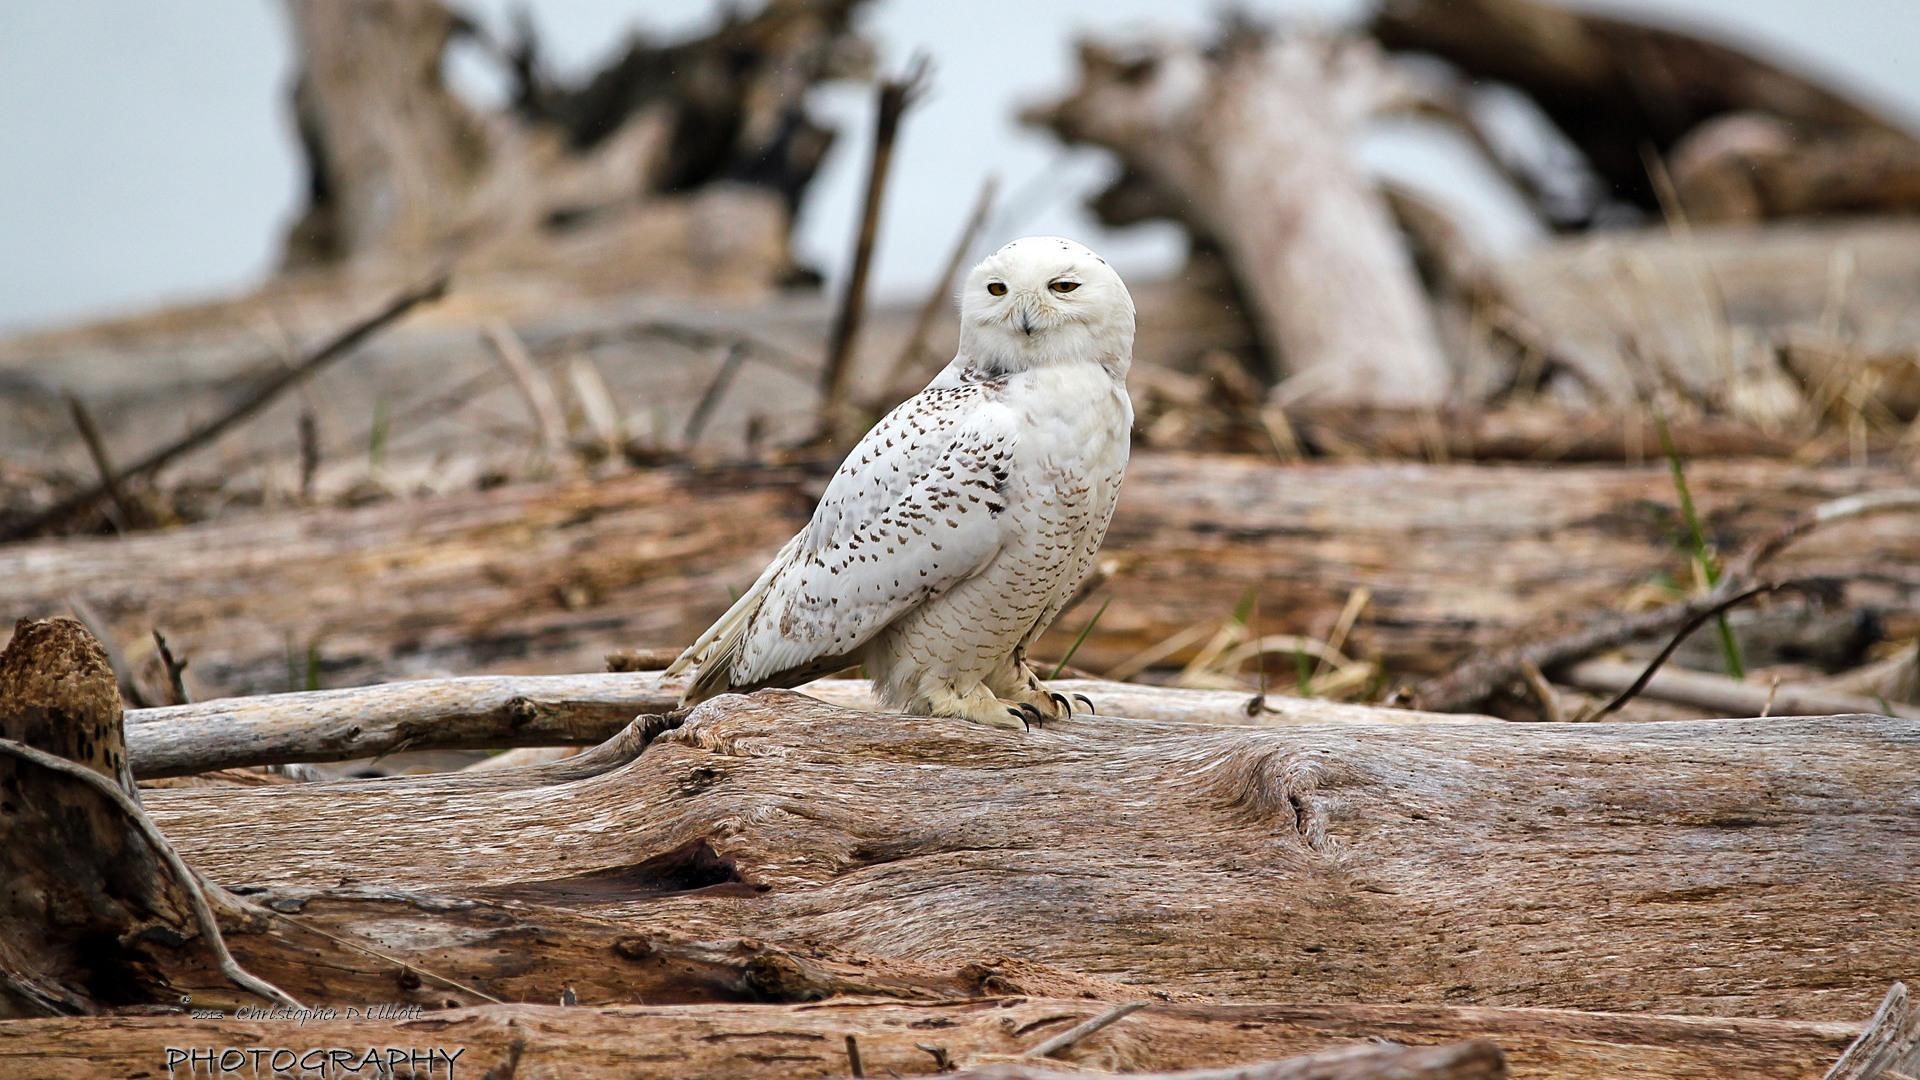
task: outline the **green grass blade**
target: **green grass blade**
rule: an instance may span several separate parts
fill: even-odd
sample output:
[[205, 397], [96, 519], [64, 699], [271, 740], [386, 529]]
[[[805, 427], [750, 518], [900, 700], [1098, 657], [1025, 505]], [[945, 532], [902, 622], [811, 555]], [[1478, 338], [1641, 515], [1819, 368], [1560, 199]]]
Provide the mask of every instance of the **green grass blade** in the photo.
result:
[[[1669, 465], [1682, 516], [1688, 530], [1687, 542], [1692, 556], [1699, 564], [1709, 587], [1717, 586], [1721, 579], [1720, 568], [1710, 548], [1686, 479], [1683, 462], [1678, 452], [1663, 414], [1656, 412], [1654, 418], [1656, 430]], [[1715, 617], [1716, 631], [1728, 676], [1736, 680], [1743, 680], [1746, 675], [1743, 655], [1727, 615], [1723, 613]]]
[[1083, 628], [1064, 657], [1058, 662], [1048, 678], [1053, 679], [1060, 676], [1104, 614], [1111, 602], [1113, 596], [1109, 595], [1095, 614]]

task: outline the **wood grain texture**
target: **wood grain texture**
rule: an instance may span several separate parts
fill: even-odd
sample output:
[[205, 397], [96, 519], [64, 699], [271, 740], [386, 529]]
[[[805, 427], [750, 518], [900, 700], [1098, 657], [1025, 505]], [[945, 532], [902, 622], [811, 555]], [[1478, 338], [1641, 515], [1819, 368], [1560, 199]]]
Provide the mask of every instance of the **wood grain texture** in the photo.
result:
[[[1385, 1044], [1343, 1047], [1281, 1061], [1258, 1062], [1211, 1069], [1126, 1073], [1137, 1080], [1503, 1080], [1508, 1075], [1500, 1049], [1486, 1041], [1474, 1041], [1433, 1047], [1413, 1047]], [[1023, 1061], [984, 1066], [952, 1074], [956, 1080], [1057, 1080], [1063, 1073], [1057, 1064]]]
[[[0, 549], [0, 608], [25, 614], [61, 613], [70, 594], [84, 595], [137, 663], [155, 625], [191, 663], [187, 677], [198, 698], [304, 688], [310, 650], [321, 687], [445, 675], [599, 671], [607, 651], [641, 645], [678, 650], [722, 611], [809, 514], [820, 478], [804, 470], [673, 470], [641, 471], [590, 485], [534, 485], [350, 510], [253, 515], [166, 532], [34, 542]], [[1613, 608], [1631, 591], [1660, 577], [1689, 580], [1671, 479], [1663, 463], [1611, 469], [1338, 464], [1286, 467], [1247, 458], [1141, 453], [1132, 463], [1103, 555], [1114, 569], [1103, 596], [1064, 615], [1037, 655], [1061, 656], [1105, 597], [1113, 602], [1073, 662], [1098, 673], [1187, 630], [1206, 636], [1252, 594], [1261, 632], [1326, 635], [1356, 587], [1373, 594], [1352, 635], [1353, 652], [1379, 658], [1394, 676], [1442, 671], [1469, 654]], [[1764, 461], [1695, 462], [1688, 475], [1711, 541], [1730, 552], [1831, 498], [1913, 484], [1899, 468], [1819, 468]], [[1898, 515], [1838, 524], [1793, 547], [1775, 568], [1785, 576], [1860, 575], [1860, 551], [1876, 552], [1871, 576], [1848, 588], [1848, 605], [1886, 610], [1893, 636], [1916, 629], [1897, 615], [1920, 607], [1920, 531]], [[1184, 664], [1199, 642], [1166, 661]]]
[[[1007, 1061], [1036, 1042], [1105, 1010], [1098, 1002], [1002, 998], [915, 1004], [854, 999], [795, 1006], [563, 1007], [521, 1004], [452, 1010], [398, 1023], [312, 1020], [297, 1031], [300, 1046], [373, 1045], [461, 1051], [460, 1074], [478, 1076], [514, 1060], [497, 1075], [542, 1076], [550, 1069], [577, 1078], [672, 1078], [706, 1074], [760, 1080], [847, 1076], [844, 1036], [856, 1035], [867, 1076], [931, 1074], [934, 1060], [919, 1044], [938, 1046], [961, 1066]], [[1604, 1014], [1550, 1010], [1359, 1005], [1157, 1005], [1097, 1034], [1068, 1053], [1061, 1067], [1132, 1072], [1220, 1066], [1319, 1052], [1382, 1037], [1415, 1044], [1485, 1038], [1502, 1048], [1513, 1076], [1563, 1080], [1677, 1080], [1740, 1076], [1815, 1080], [1859, 1031], [1859, 1025]], [[0, 1023], [0, 1068], [22, 1080], [85, 1080], [163, 1071], [159, 1047], [285, 1046], [291, 1029], [285, 1021], [193, 1021], [171, 1016]]]
[[520, 787], [494, 775], [147, 793], [157, 821], [202, 871], [226, 885], [353, 885], [565, 906], [639, 926], [667, 925], [700, 937], [758, 937], [927, 963], [978, 962], [1000, 954], [1118, 982], [1232, 1000], [1271, 998], [1536, 1006], [1800, 1019], [1858, 1019], [1894, 979], [1913, 977], [1911, 867], [1920, 861], [1920, 733], [1911, 722], [1862, 717], [1633, 725], [1356, 725], [1247, 729], [1089, 718], [1014, 737], [961, 722], [915, 721], [844, 711], [787, 692], [715, 699], [638, 755], [593, 776]]

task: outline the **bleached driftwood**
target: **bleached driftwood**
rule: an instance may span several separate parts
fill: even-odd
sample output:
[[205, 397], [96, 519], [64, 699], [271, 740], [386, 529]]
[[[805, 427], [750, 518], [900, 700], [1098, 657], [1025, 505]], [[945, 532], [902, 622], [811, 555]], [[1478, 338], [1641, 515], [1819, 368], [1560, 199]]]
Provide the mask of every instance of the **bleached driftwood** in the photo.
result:
[[[519, 1004], [465, 1008], [399, 1021], [311, 1019], [300, 1030], [312, 1046], [365, 1045], [464, 1050], [457, 1074], [479, 1076], [517, 1061], [522, 1076], [547, 1067], [584, 1079], [676, 1080], [693, 1074], [760, 1080], [849, 1075], [846, 1036], [853, 1035], [867, 1076], [931, 1074], [935, 1061], [920, 1045], [939, 1047], [958, 1066], [1013, 1059], [1039, 1041], [1106, 1010], [1105, 1003], [1035, 997], [896, 1004], [855, 1000], [802, 1005], [618, 1006]], [[1417, 1044], [1483, 1038], [1501, 1047], [1513, 1076], [1567, 1080], [1690, 1080], [1706, 1076], [1763, 1076], [1785, 1080], [1817, 1080], [1860, 1030], [1859, 1024], [1608, 1014], [1532, 1009], [1358, 1004], [1174, 1004], [1154, 1005], [1099, 1033], [1066, 1054], [1056, 1067], [1136, 1072], [1227, 1065], [1365, 1044], [1378, 1036]], [[155, 1067], [155, 1046], [275, 1046], [287, 1021], [146, 1016], [101, 1020], [82, 1018], [0, 1024], [0, 1067], [21, 1080], [112, 1080]]]
[[[190, 665], [185, 676], [196, 699], [305, 688], [309, 649], [320, 686], [354, 685], [449, 674], [600, 670], [607, 652], [641, 645], [674, 650], [698, 634], [805, 519], [821, 478], [802, 469], [704, 470], [665, 468], [612, 477], [592, 485], [531, 485], [343, 510], [234, 515], [230, 520], [121, 538], [67, 538], [0, 547], [0, 609], [24, 615], [62, 614], [71, 595], [88, 601], [135, 665], [148, 661], [155, 626]], [[1643, 584], [1690, 574], [1669, 469], [1661, 460], [1627, 468], [1359, 464], [1282, 467], [1254, 459], [1142, 453], [1135, 458], [1104, 553], [1112, 571], [1101, 591], [1063, 617], [1036, 652], [1044, 661], [1061, 657], [1110, 595], [1112, 602], [1072, 660], [1078, 669], [1104, 673], [1186, 634], [1160, 665], [1182, 665], [1251, 596], [1257, 633], [1325, 638], [1358, 588], [1372, 594], [1348, 639], [1347, 655], [1377, 659], [1397, 677], [1448, 670], [1473, 654], [1615, 609]], [[1833, 498], [1911, 485], [1898, 468], [1820, 468], [1765, 461], [1696, 461], [1687, 472], [1707, 532], [1727, 552]], [[1846, 588], [1845, 604], [1885, 611], [1889, 637], [1910, 636], [1920, 599], [1920, 535], [1907, 519], [1885, 518], [1833, 525], [1788, 552], [1775, 568], [1783, 577], [1859, 575], [1862, 551], [1874, 551], [1873, 576]], [[1282, 655], [1267, 659], [1277, 689], [1292, 665]]]
[[[1518, 729], [1509, 724], [1322, 724], [1267, 730], [1086, 717], [1019, 734], [943, 720], [902, 722], [782, 693], [719, 697], [680, 720], [649, 717], [567, 763], [483, 774], [253, 788], [148, 789], [142, 796], [194, 871], [114, 858], [112, 838], [139, 810], [67, 816], [61, 857], [13, 842], [1, 849], [24, 868], [61, 866], [60, 889], [106, 919], [87, 947], [60, 953], [64, 910], [29, 904], [8, 921], [3, 987], [50, 987], [46, 956], [69, 956], [90, 988], [113, 976], [112, 999], [71, 999], [82, 1010], [191, 1001], [230, 1012], [264, 988], [324, 1007], [386, 999], [452, 1011], [412, 1021], [348, 1020], [399, 1045], [464, 1047], [492, 1069], [566, 1064], [570, 1075], [684, 1075], [689, 1063], [733, 1076], [818, 1068], [833, 1044], [809, 1024], [863, 1040], [865, 1060], [890, 1070], [913, 1047], [933, 1066], [1031, 1063], [1042, 1050], [1075, 1066], [1156, 1071], [1267, 1060], [1387, 1034], [1417, 1042], [1491, 1038], [1525, 1075], [1615, 1076], [1623, 1060], [1648, 1077], [1749, 1072], [1810, 1077], [1858, 1028], [1744, 1018], [1853, 1019], [1910, 961], [1897, 947], [1918, 929], [1891, 867], [1920, 856], [1913, 778], [1920, 724], [1869, 717]], [[76, 1027], [64, 1019], [0, 1023], [0, 1059], [13, 1075], [121, 1075], [137, 1045], [271, 1044], [258, 1020], [151, 1016]], [[219, 969], [176, 916], [126, 908], [127, 897], [202, 875], [233, 888], [215, 891], [232, 954]], [[0, 668], [62, 685], [77, 655], [93, 700], [112, 702], [112, 673], [75, 624], [82, 650], [50, 650], [30, 627]], [[1733, 1016], [1715, 1019], [1447, 1007], [1460, 999], [1504, 1005], [1646, 1008]], [[1398, 1076], [1417, 1066], [1498, 1076], [1496, 1051], [1405, 1055]], [[1364, 1076], [1365, 1047], [1334, 1054], [1293, 1075]], [[59, 775], [18, 757], [9, 791], [35, 800]], [[1253, 1004], [1284, 986], [1291, 997], [1402, 999], [1403, 1006]], [[1156, 1003], [1072, 1041], [1064, 1036], [1118, 1000]], [[866, 999], [782, 1009], [721, 1001], [808, 1002], [848, 994]], [[12, 995], [7, 1012], [47, 1013], [50, 999]], [[1688, 965], [1648, 969], [1647, 953], [1685, 953]], [[506, 1001], [580, 1002], [556, 1014]], [[1801, 857], [1808, 835], [1822, 837], [1820, 860]], [[237, 957], [250, 981], [225, 977]]]
[[[127, 739], [135, 774], [144, 779], [182, 775], [240, 766], [347, 760], [412, 750], [596, 744], [616, 734], [637, 715], [671, 712], [687, 680], [642, 672], [567, 676], [481, 676], [416, 681], [347, 689], [214, 700], [187, 705], [131, 710], [127, 716]], [[1471, 718], [1248, 693], [1167, 688], [1093, 680], [1060, 680], [1052, 683], [1064, 693], [1085, 693], [1106, 716], [1256, 726], [1327, 723], [1461, 723]], [[809, 696], [858, 710], [879, 708], [865, 680], [828, 679], [804, 687]]]
[[[515, 773], [146, 793], [151, 811], [186, 856], [221, 883], [282, 886], [340, 883], [549, 905], [591, 905], [597, 915], [638, 927], [669, 925], [696, 938], [753, 937], [915, 962], [968, 962], [1004, 955], [1127, 984], [1246, 1000], [1268, 997], [1445, 1001], [1812, 1019], [1858, 1018], [1909, 968], [1919, 918], [1890, 869], [1920, 860], [1920, 730], [1910, 721], [1856, 717], [1632, 725], [1324, 725], [1257, 730], [1086, 717], [1015, 735], [948, 720], [909, 723], [776, 693], [717, 699], [647, 745], [516, 782]], [[1648, 965], [1647, 955], [1686, 955], [1685, 965]], [[1808, 835], [1823, 836], [1818, 860], [1803, 857]]]
[[1847, 1049], [1821, 1080], [1892, 1080], [1920, 1072], [1920, 1008], [1916, 1008], [1906, 984], [1897, 982], [1889, 991], [1862, 1033]]
[[1079, 84], [1069, 96], [1025, 116], [1070, 142], [1090, 142], [1113, 151], [1164, 211], [1171, 211], [1225, 254], [1263, 346], [1292, 381], [1288, 395], [1341, 404], [1434, 405], [1448, 397], [1451, 375], [1416, 275], [1377, 190], [1353, 158], [1351, 143], [1367, 116], [1404, 93], [1397, 77], [1364, 43], [1296, 33], [1270, 38], [1249, 31], [1205, 51], [1193, 43], [1161, 40], [1128, 49], [1083, 42]]
[[[1298, 444], [1329, 457], [1443, 462], [1604, 463], [1637, 464], [1661, 460], [1664, 456], [1657, 424], [1643, 409], [1571, 413], [1563, 408], [1534, 404], [1485, 411], [1292, 408], [1284, 410], [1286, 422]], [[1806, 443], [1722, 418], [1668, 421], [1668, 434], [1683, 460], [1740, 457], [1790, 457]]]
[[[1920, 707], [1892, 703], [1878, 698], [1786, 683], [1774, 686], [1753, 682], [1738, 682], [1724, 676], [1683, 670], [1668, 666], [1656, 672], [1640, 696], [1732, 715], [1803, 715], [1842, 712], [1887, 715], [1920, 722]], [[1617, 694], [1632, 686], [1646, 668], [1645, 663], [1595, 658], [1575, 665], [1555, 675], [1555, 682], [1596, 693]]]
[[[1880, 402], [1912, 407], [1912, 358], [1920, 342], [1920, 310], [1910, 303], [1911, 282], [1920, 270], [1920, 224], [1910, 218], [1782, 223], [1760, 228], [1737, 225], [1599, 232], [1537, 246], [1501, 265], [1503, 315], [1520, 333], [1521, 347], [1559, 373], [1548, 381], [1556, 396], [1630, 406], [1649, 398], [1682, 402], [1769, 429], [1791, 431], [1851, 393], [1850, 414]], [[1855, 386], [1854, 378], [1883, 366], [1890, 378]], [[1511, 363], [1504, 350], [1495, 350], [1476, 364]]]

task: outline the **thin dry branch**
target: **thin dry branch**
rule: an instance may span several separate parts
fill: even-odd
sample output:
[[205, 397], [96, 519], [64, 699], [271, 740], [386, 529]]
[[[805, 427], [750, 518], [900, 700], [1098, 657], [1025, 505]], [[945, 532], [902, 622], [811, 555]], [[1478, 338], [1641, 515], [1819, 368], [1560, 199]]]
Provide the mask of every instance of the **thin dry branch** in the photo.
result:
[[1423, 681], [1409, 691], [1412, 702], [1419, 708], [1440, 712], [1475, 709], [1499, 691], [1501, 687], [1523, 678], [1529, 664], [1549, 674], [1565, 665], [1642, 638], [1672, 632], [1701, 614], [1715, 611], [1734, 589], [1723, 583], [1723, 587], [1705, 596], [1691, 598], [1651, 610], [1607, 617], [1571, 633], [1475, 658], [1443, 675]]
[[154, 628], [152, 635], [158, 656], [161, 662], [171, 696], [170, 705], [186, 705], [191, 703], [191, 698], [184, 684], [184, 673], [188, 665], [188, 661], [176, 658], [168, 641], [160, 629]]
[[1805, 590], [1805, 585], [1795, 582], [1761, 584], [1723, 596], [1713, 605], [1693, 613], [1676, 630], [1668, 642], [1644, 668], [1641, 674], [1596, 711], [1591, 718], [1601, 719], [1617, 711], [1641, 693], [1682, 643], [1708, 621], [1752, 599], [1784, 590]]
[[925, 93], [931, 65], [925, 53], [915, 56], [902, 77], [882, 81], [877, 92], [875, 140], [870, 162], [859, 229], [856, 235], [848, 282], [832, 326], [821, 376], [821, 428], [830, 438], [841, 420], [839, 414], [846, 399], [846, 381], [864, 309], [867, 279], [896, 138], [902, 117]]
[[66, 397], [71, 416], [100, 478], [101, 485], [118, 511], [122, 528], [130, 529], [139, 527], [141, 523], [139, 509], [131, 500], [113, 466], [96, 423], [90, 411], [78, 395], [70, 393]]
[[1750, 545], [1740, 557], [1728, 565], [1728, 578], [1750, 576], [1763, 564], [1816, 529], [1839, 522], [1886, 512], [1920, 510], [1920, 489], [1898, 489], [1847, 496], [1821, 504], [1775, 532]]
[[905, 398], [915, 391], [921, 359], [926, 350], [926, 340], [935, 321], [951, 302], [955, 280], [962, 268], [967, 254], [974, 246], [992, 210], [999, 184], [998, 175], [990, 175], [983, 183], [971, 213], [956, 240], [943, 269], [920, 307], [906, 341], [880, 385], [880, 392], [885, 400], [878, 403], [876, 409]]
[[747, 346], [740, 341], [736, 340], [726, 343], [720, 365], [689, 416], [681, 436], [682, 445], [690, 447], [698, 441], [711, 414], [731, 384], [748, 355]]
[[1090, 1036], [1148, 1006], [1150, 1002], [1141, 1001], [1122, 1004], [1057, 1035], [1050, 1038], [1024, 1052], [1023, 1057], [1046, 1058], [1062, 1054]]
[[552, 386], [535, 368], [524, 344], [508, 323], [500, 319], [492, 319], [483, 328], [484, 337], [521, 396], [535, 423], [543, 450], [550, 463], [558, 465], [570, 460], [566, 421]]
[[115, 484], [149, 476], [176, 459], [202, 447], [264, 410], [288, 389], [305, 380], [422, 303], [444, 296], [451, 276], [443, 271], [427, 282], [399, 293], [379, 310], [344, 329], [293, 364], [268, 374], [223, 413], [198, 425], [182, 437], [147, 454], [136, 463], [26, 519], [0, 529], [0, 542], [31, 536], [95, 504]]

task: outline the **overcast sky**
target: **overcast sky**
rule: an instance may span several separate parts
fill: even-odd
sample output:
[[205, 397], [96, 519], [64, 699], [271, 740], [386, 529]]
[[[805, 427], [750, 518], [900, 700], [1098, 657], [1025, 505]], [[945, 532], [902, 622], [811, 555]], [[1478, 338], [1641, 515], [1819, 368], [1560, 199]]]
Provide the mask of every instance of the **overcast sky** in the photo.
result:
[[[241, 289], [267, 272], [298, 195], [297, 156], [284, 115], [290, 53], [277, 0], [0, 0], [0, 329], [42, 325]], [[1163, 226], [1106, 234], [1079, 207], [1108, 169], [1095, 151], [1063, 152], [1045, 137], [1019, 130], [1011, 119], [1018, 106], [1064, 86], [1072, 75], [1070, 41], [1078, 29], [1136, 27], [1149, 22], [1192, 30], [1208, 22], [1214, 5], [1125, 0], [1091, 3], [880, 1], [868, 21], [890, 67], [924, 47], [938, 64], [935, 93], [908, 121], [898, 151], [873, 284], [882, 296], [923, 291], [985, 174], [996, 171], [1012, 204], [996, 223], [998, 239], [1039, 231], [1084, 237], [1129, 274], [1144, 275], [1173, 266], [1180, 249], [1177, 233]], [[1590, 6], [1649, 13], [1711, 27], [1835, 80], [1911, 119], [1920, 114], [1920, 0], [1612, 0]], [[804, 210], [797, 241], [803, 256], [835, 275], [844, 264], [864, 166], [871, 95], [860, 87], [823, 91], [820, 104], [846, 131]], [[694, 29], [709, 19], [714, 5], [697, 0], [531, 0], [547, 48], [564, 70], [589, 68], [620, 42], [625, 28]], [[1470, 166], [1434, 147], [1401, 147], [1385, 165], [1459, 188]], [[1333, 21], [1359, 10], [1357, 0], [1263, 0], [1242, 7]], [[516, 0], [474, 0], [464, 6], [497, 27]], [[460, 64], [458, 85], [484, 96], [485, 83]], [[1498, 222], [1499, 205], [1468, 199], [1466, 210]]]

